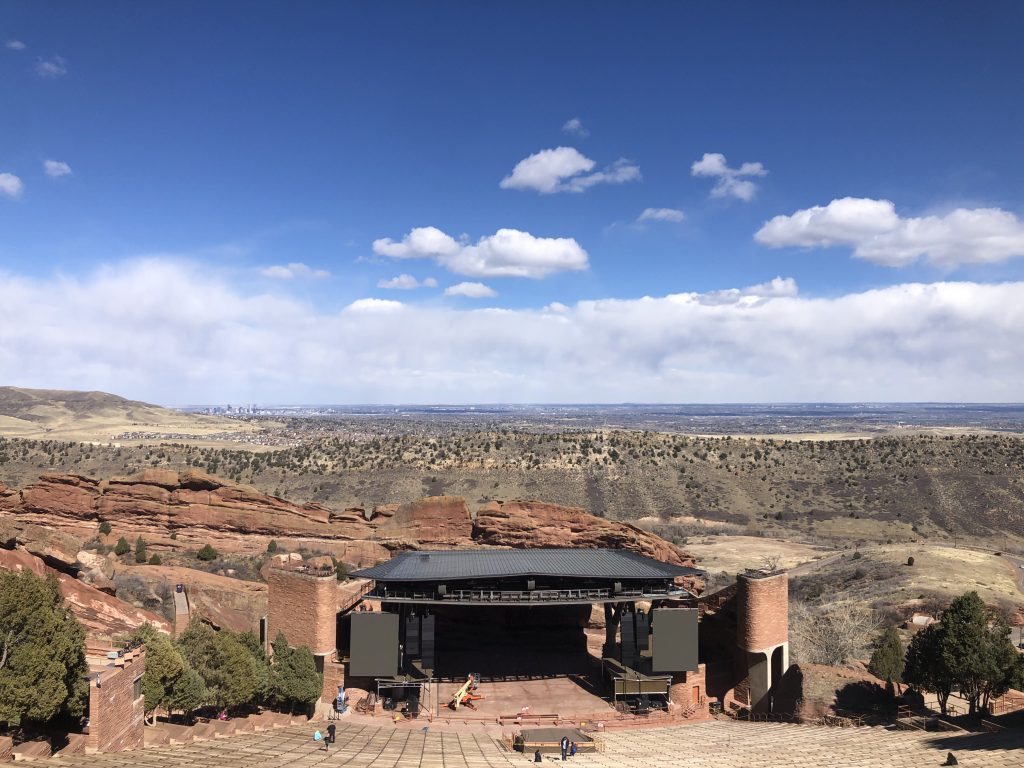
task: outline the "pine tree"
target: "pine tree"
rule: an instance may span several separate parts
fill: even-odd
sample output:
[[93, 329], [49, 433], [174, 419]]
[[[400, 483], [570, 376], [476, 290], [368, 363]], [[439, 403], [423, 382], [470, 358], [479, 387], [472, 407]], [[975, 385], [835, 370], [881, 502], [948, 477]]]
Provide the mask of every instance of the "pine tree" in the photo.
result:
[[146, 543], [140, 535], [137, 539], [135, 546], [135, 562], [139, 564], [144, 564], [147, 560]]
[[170, 709], [182, 711], [187, 719], [191, 719], [192, 713], [206, 702], [208, 694], [202, 678], [196, 670], [186, 664], [181, 673], [171, 688], [167, 701], [167, 705]]
[[283, 633], [279, 632], [272, 645], [273, 651], [273, 663], [271, 679], [271, 685], [274, 696], [278, 702], [293, 711], [297, 705], [308, 706], [316, 702], [321, 696], [323, 684], [322, 677], [317, 671], [314, 656], [308, 647], [290, 648]]
[[218, 558], [219, 554], [208, 542], [198, 551], [196, 557], [202, 561], [212, 561]]
[[944, 664], [942, 649], [944, 642], [945, 629], [939, 624], [932, 624], [914, 635], [907, 649], [903, 677], [905, 682], [923, 690], [936, 694], [942, 715], [946, 715], [948, 700], [954, 684], [953, 671]]
[[55, 577], [43, 579], [26, 570], [16, 573], [0, 571], [0, 721], [17, 724], [26, 721], [43, 723], [62, 713], [75, 718], [83, 715], [88, 695], [88, 669], [84, 652], [84, 632], [65, 604]]
[[878, 678], [885, 680], [887, 684], [898, 687], [901, 682], [905, 663], [903, 647], [898, 633], [895, 628], [889, 627], [876, 639], [873, 652], [867, 669]]
[[115, 546], [114, 553], [119, 557], [127, 554], [130, 550], [130, 546], [126, 538], [121, 536]]

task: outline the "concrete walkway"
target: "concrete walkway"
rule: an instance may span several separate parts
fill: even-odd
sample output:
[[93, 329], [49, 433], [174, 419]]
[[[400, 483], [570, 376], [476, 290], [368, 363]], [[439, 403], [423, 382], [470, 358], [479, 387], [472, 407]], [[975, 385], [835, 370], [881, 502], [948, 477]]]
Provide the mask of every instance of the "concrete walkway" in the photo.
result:
[[[681, 766], [700, 768], [807, 768], [825, 766], [848, 768], [916, 768], [940, 765], [951, 750], [963, 766], [1020, 767], [1024, 761], [1024, 732], [949, 735], [906, 731], [891, 732], [881, 728], [832, 728], [780, 724], [713, 721], [678, 727], [628, 730], [601, 734], [605, 751], [591, 755], [579, 755], [571, 761], [582, 768], [643, 768]], [[72, 768], [274, 768], [317, 766], [352, 766], [356, 768], [491, 768], [526, 767], [530, 760], [523, 755], [506, 753], [486, 734], [457, 731], [413, 730], [339, 722], [336, 744], [328, 751], [311, 739], [315, 725], [294, 726], [261, 734], [248, 734], [188, 745], [153, 748], [135, 752], [49, 759], [44, 764]]]

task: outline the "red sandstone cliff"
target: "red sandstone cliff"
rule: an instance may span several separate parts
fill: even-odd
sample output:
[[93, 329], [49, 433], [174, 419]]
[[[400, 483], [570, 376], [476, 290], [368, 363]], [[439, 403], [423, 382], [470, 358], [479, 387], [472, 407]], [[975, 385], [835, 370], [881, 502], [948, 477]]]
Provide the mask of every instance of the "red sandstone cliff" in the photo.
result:
[[514, 500], [506, 502], [494, 501], [485, 505], [478, 511], [473, 532], [473, 540], [479, 544], [517, 548], [570, 547], [624, 549], [665, 562], [692, 567], [695, 561], [674, 545], [655, 535], [631, 524], [597, 517], [580, 508], [568, 507], [543, 502]]
[[[474, 522], [464, 498], [447, 496], [430, 497], [400, 505], [381, 505], [368, 518], [362, 508], [336, 512], [317, 504], [296, 504], [196, 471], [148, 470], [132, 476], [101, 481], [76, 475], [42, 475], [39, 481], [18, 492], [0, 484], [0, 546], [21, 544], [61, 569], [102, 581], [100, 569], [75, 558], [80, 542], [96, 538], [101, 522], [111, 524], [110, 544], [123, 534], [130, 541], [141, 534], [152, 549], [163, 550], [197, 549], [207, 543], [226, 553], [256, 554], [264, 552], [271, 538], [292, 551], [302, 546], [328, 551], [344, 562], [361, 568], [386, 559], [395, 551], [412, 548], [484, 546], [523, 548], [550, 547], [622, 548], [671, 563], [693, 565], [693, 559], [659, 537], [630, 524], [597, 517], [581, 509], [534, 501], [491, 502], [481, 507]], [[3, 533], [16, 526], [15, 534]]]
[[75, 579], [48, 566], [39, 558], [22, 549], [0, 549], [0, 568], [13, 571], [30, 570], [41, 576], [54, 575], [59, 580], [61, 592], [75, 616], [85, 629], [87, 637], [87, 647], [98, 650], [111, 649], [115, 637], [128, 634], [147, 621], [166, 633], [171, 631], [170, 625], [160, 616], [139, 608]]

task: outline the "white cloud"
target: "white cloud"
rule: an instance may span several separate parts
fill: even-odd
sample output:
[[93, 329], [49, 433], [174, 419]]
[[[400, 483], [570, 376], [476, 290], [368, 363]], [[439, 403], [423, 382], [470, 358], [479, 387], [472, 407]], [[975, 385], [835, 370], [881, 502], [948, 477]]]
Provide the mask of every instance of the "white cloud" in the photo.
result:
[[460, 296], [470, 298], [492, 298], [498, 295], [495, 291], [485, 284], [478, 282], [463, 282], [451, 286], [445, 289], [444, 295], [449, 296]]
[[943, 216], [900, 217], [891, 201], [857, 198], [841, 198], [824, 205], [800, 210], [788, 216], [776, 216], [761, 227], [755, 235], [757, 242], [772, 247], [796, 246], [807, 247], [850, 246], [854, 257], [887, 266], [906, 266], [923, 257], [934, 266], [949, 268], [968, 263], [996, 263], [1024, 255], [1024, 223], [1012, 213], [996, 208], [968, 209], [959, 208]]
[[47, 60], [39, 60], [36, 65], [36, 72], [41, 76], [47, 78], [58, 78], [67, 74], [66, 60], [60, 56], [55, 56]]
[[66, 275], [43, 279], [0, 271], [5, 300], [0, 303], [0, 380], [22, 386], [108, 390], [156, 402], [221, 402], [239, 399], [279, 402], [513, 402], [990, 401], [1019, 401], [1024, 364], [1024, 282], [996, 284], [953, 282], [902, 285], [826, 298], [795, 295], [795, 288], [757, 289], [756, 293], [783, 293], [722, 303], [708, 294], [682, 293], [628, 300], [602, 299], [540, 309], [469, 309], [440, 305], [418, 306], [367, 298], [322, 309], [288, 296], [284, 283], [251, 291], [202, 265], [149, 260], [114, 264], [82, 276]]
[[494, 235], [483, 237], [473, 244], [464, 239], [461, 243], [435, 227], [414, 228], [398, 243], [387, 237], [373, 241], [373, 251], [378, 255], [401, 259], [412, 258], [430, 258], [453, 273], [476, 277], [522, 277], [538, 279], [556, 272], [585, 270], [588, 266], [587, 252], [572, 238], [552, 238], [536, 237], [527, 232], [504, 228], [497, 231]]
[[23, 190], [23, 183], [19, 177], [10, 173], [4, 172], [0, 174], [0, 194], [12, 198], [16, 198], [20, 196]]
[[562, 132], [570, 135], [574, 135], [583, 138], [587, 138], [590, 132], [584, 127], [580, 118], [574, 117], [567, 121], [562, 127]]
[[294, 262], [286, 265], [273, 265], [260, 270], [260, 274], [267, 278], [289, 280], [300, 278], [322, 279], [330, 276], [329, 271], [321, 269], [315, 269], [303, 263]]
[[520, 161], [509, 175], [500, 181], [500, 187], [504, 189], [532, 190], [545, 194], [560, 192], [582, 192], [595, 185], [603, 183], [616, 184], [641, 180], [639, 166], [626, 159], [621, 159], [600, 171], [592, 172], [597, 163], [571, 147], [559, 147], [540, 151]]
[[72, 171], [69, 165], [64, 162], [48, 159], [43, 162], [44, 171], [49, 176], [55, 178], [71, 175]]
[[410, 275], [403, 273], [393, 278], [380, 280], [377, 284], [378, 288], [404, 290], [409, 290], [426, 287], [432, 288], [437, 287], [437, 280], [433, 278], [427, 278], [421, 281]]
[[372, 247], [374, 252], [378, 255], [401, 259], [408, 258], [423, 258], [429, 256], [443, 256], [456, 254], [462, 247], [456, 240], [436, 227], [429, 226], [415, 228], [399, 242], [395, 242], [388, 238], [379, 239], [374, 241]]
[[667, 208], [646, 208], [637, 219], [637, 223], [641, 223], [647, 221], [664, 221], [678, 223], [684, 221], [686, 217], [682, 210]]
[[405, 305], [401, 302], [397, 301], [372, 298], [365, 298], [354, 301], [346, 307], [346, 311], [368, 313], [393, 312], [402, 309]]
[[712, 198], [732, 197], [749, 202], [757, 192], [757, 185], [747, 177], [764, 177], [768, 172], [760, 162], [745, 162], [738, 168], [730, 168], [724, 155], [719, 153], [705, 153], [699, 161], [695, 161], [691, 167], [691, 176], [714, 177], [716, 181], [711, 193]]
[[13, 39], [5, 42], [5, 48], [17, 51], [21, 51], [26, 49], [26, 44], [19, 40]]
[[743, 304], [750, 305], [759, 303], [762, 299], [779, 298], [790, 298], [798, 296], [798, 287], [796, 281], [792, 278], [776, 277], [767, 282], [738, 289], [729, 289], [707, 292], [699, 295], [699, 299], [702, 303], [710, 305], [737, 304]]

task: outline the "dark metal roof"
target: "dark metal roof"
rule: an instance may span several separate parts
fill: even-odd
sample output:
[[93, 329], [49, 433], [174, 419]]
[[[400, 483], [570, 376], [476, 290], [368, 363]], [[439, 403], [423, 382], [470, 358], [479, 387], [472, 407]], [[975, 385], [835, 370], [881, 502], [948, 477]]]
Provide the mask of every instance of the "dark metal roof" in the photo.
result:
[[564, 548], [546, 549], [509, 549], [424, 551], [402, 553], [391, 560], [353, 573], [353, 576], [381, 581], [433, 581], [530, 576], [612, 579], [670, 579], [678, 576], [705, 575], [701, 570], [662, 562], [625, 550]]

